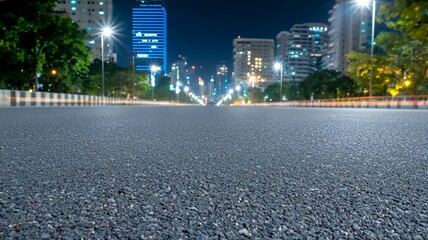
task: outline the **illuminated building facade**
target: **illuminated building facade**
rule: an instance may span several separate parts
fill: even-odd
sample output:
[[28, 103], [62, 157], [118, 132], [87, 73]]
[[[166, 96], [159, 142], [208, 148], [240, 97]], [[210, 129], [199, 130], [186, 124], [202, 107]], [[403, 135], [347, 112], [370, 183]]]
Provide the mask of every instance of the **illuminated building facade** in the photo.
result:
[[268, 39], [242, 38], [237, 37], [233, 42], [233, 71], [234, 73], [233, 78], [235, 85], [244, 82], [254, 81], [257, 86], [273, 83], [273, 74], [274, 48], [274, 39]]
[[162, 4], [162, 1], [153, 0], [149, 1], [140, 1], [141, 4], [137, 7], [133, 8], [132, 13], [132, 47], [136, 62], [136, 71], [150, 71], [150, 67], [153, 65], [159, 66], [162, 72], [168, 72], [167, 65], [167, 16], [166, 11]]
[[363, 51], [371, 44], [371, 14], [370, 9], [358, 6], [357, 1], [347, 0], [337, 0], [333, 8], [330, 12], [330, 16], [329, 21], [331, 25], [328, 33], [329, 35], [328, 53], [323, 61], [326, 68], [343, 72], [345, 72], [348, 65], [346, 59], [346, 55], [353, 51]]
[[220, 95], [226, 92], [230, 87], [230, 81], [228, 75], [228, 67], [224, 64], [220, 64], [222, 65], [217, 65], [216, 70], [215, 89], [215, 91], [216, 95]]
[[202, 91], [200, 90], [201, 86], [201, 83], [203, 88], [203, 82], [204, 81], [200, 80], [200, 73], [201, 67], [191, 66], [186, 70], [186, 83], [190, 88], [191, 91], [197, 95], [200, 94], [199, 96], [203, 96], [203, 90], [201, 95], [200, 93]]
[[[66, 16], [71, 18], [73, 22], [77, 23], [81, 29], [86, 30], [88, 37], [85, 44], [90, 48], [92, 60], [97, 59], [101, 59], [101, 38], [102, 28], [110, 25], [113, 14], [113, 5], [112, 0], [93, 0], [89, 1], [75, 0], [60, 0], [56, 2], [55, 12], [62, 13]], [[105, 59], [116, 61], [116, 54], [113, 53], [113, 42], [111, 37], [105, 37], [104, 42], [104, 54]]]
[[322, 57], [324, 56], [327, 50], [328, 42], [328, 29], [327, 25], [320, 23], [306, 23], [304, 24], [296, 24], [289, 31], [281, 32], [277, 36], [277, 61], [282, 62], [283, 72], [283, 81], [289, 81], [296, 82], [304, 80], [311, 72], [318, 71], [317, 67], [321, 66]]
[[184, 58], [181, 58], [173, 63], [172, 62], [171, 69], [171, 84], [174, 85], [178, 82], [181, 82], [181, 84], [185, 84], [188, 85], [191, 83], [188, 81], [187, 74], [187, 63]]

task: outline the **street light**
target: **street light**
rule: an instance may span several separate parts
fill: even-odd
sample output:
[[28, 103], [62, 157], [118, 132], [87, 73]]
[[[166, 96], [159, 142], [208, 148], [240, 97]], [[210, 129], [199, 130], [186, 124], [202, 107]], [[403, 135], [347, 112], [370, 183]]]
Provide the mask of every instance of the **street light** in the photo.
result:
[[136, 88], [135, 72], [135, 54], [133, 54], [132, 59], [133, 77], [133, 98], [135, 98], [136, 92], [135, 88]]
[[254, 103], [254, 88], [255, 80], [256, 80], [255, 76], [251, 76], [250, 79], [250, 81], [252, 85], [252, 103]]
[[187, 101], [188, 93], [190, 89], [188, 86], [185, 86], [184, 88], [185, 96], [186, 96], [185, 100]]
[[178, 104], [179, 101], [179, 97], [181, 82], [177, 81], [176, 81], [176, 86], [175, 90], [176, 94], [176, 100]]
[[105, 95], [104, 88], [105, 90], [104, 81], [104, 37], [108, 37], [112, 35], [112, 29], [109, 27], [105, 27], [102, 29], [101, 36], [101, 55], [102, 65], [102, 97], [106, 96]]
[[[371, 0], [372, 2], [372, 18], [371, 45], [370, 64], [370, 75], [369, 96], [372, 96], [373, 92], [372, 90], [373, 74], [373, 61], [374, 49], [374, 45], [375, 23], [376, 2], [376, 1], [377, 0]], [[369, 5], [370, 0], [358, 0], [359, 5], [363, 6], [368, 7]]]
[[159, 72], [161, 68], [159, 66], [153, 65], [152, 65], [150, 69], [151, 71], [151, 75], [150, 73], [151, 79], [151, 84], [152, 96], [152, 100], [154, 100], [154, 95], [155, 79], [155, 75], [158, 70]]
[[276, 71], [280, 70], [280, 101], [282, 101], [282, 90], [283, 74], [283, 65], [282, 61], [280, 62], [275, 63], [274, 67]]

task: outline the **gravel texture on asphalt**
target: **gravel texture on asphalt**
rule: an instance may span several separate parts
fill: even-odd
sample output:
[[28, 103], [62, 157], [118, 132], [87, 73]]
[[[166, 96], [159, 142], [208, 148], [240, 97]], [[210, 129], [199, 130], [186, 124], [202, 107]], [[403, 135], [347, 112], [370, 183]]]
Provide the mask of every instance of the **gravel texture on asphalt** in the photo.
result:
[[214, 107], [151, 107], [0, 108], [0, 239], [291, 239], [428, 239], [428, 111], [417, 110], [338, 109]]

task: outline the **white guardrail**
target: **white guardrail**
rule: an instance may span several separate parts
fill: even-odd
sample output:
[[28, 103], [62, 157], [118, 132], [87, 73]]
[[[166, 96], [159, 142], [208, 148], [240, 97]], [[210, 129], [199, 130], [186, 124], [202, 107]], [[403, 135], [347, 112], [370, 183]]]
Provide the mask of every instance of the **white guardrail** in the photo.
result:
[[121, 105], [167, 105], [186, 106], [190, 104], [182, 104], [169, 102], [134, 99], [115, 98], [96, 96], [73, 94], [54, 93], [46, 92], [30, 92], [26, 91], [4, 90], [0, 90], [0, 107], [47, 107], [70, 106], [98, 106]]

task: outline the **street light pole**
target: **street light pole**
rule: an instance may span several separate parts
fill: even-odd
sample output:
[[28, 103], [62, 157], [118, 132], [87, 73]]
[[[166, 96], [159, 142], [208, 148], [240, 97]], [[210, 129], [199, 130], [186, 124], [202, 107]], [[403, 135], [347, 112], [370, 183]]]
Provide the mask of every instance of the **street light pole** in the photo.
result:
[[154, 70], [152, 66], [150, 77], [151, 75], [151, 97], [153, 101], [154, 99], [154, 92], [155, 80], [154, 73], [153, 69]]
[[102, 71], [102, 97], [106, 96], [105, 95], [105, 85], [104, 78], [105, 80], [104, 73], [104, 37], [107, 36], [107, 37], [111, 35], [112, 33], [112, 29], [109, 27], [104, 27], [101, 32], [101, 49]]
[[150, 68], [151, 84], [152, 96], [152, 100], [154, 100], [154, 94], [155, 80], [155, 76], [156, 72], [161, 70], [161, 68], [159, 66], [153, 65]]
[[135, 72], [135, 57], [134, 53], [132, 57], [133, 63], [133, 98], [134, 98], [136, 94], [135, 90], [136, 91], [135, 89], [136, 87]]
[[252, 97], [252, 101], [250, 102], [254, 103], [254, 87], [255, 79], [257, 79], [253, 76], [251, 76], [250, 79], [252, 86], [252, 95], [251, 93]]
[[373, 94], [372, 88], [373, 78], [373, 63], [374, 47], [374, 43], [375, 25], [375, 20], [376, 4], [376, 0], [373, 0], [372, 3], [372, 25], [371, 44], [371, 52], [370, 59], [371, 57], [370, 68], [370, 81], [369, 92], [369, 96], [372, 96]]
[[280, 70], [280, 100], [278, 101], [282, 101], [282, 91], [283, 75], [283, 62], [282, 60], [279, 62], [275, 63], [274, 67], [277, 71]]
[[282, 88], [283, 80], [283, 64], [281, 60], [280, 78], [280, 102], [281, 102], [283, 98], [282, 96], [283, 86]]
[[104, 94], [104, 29], [101, 35], [101, 53], [102, 57], [101, 55], [102, 65], [102, 97], [106, 96]]

